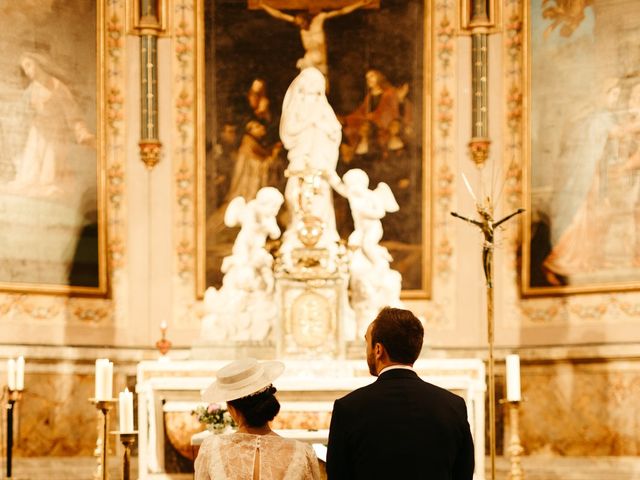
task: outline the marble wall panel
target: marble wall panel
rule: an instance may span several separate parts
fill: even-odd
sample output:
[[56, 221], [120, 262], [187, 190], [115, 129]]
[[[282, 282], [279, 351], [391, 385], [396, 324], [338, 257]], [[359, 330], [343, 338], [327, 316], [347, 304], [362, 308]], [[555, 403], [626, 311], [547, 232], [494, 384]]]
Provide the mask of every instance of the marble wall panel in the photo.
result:
[[524, 366], [522, 371], [523, 403], [521, 407], [520, 435], [527, 455], [545, 454], [567, 456], [636, 456], [640, 454], [640, 402], [640, 361], [609, 362], [605, 361], [584, 362], [562, 362]]
[[[15, 416], [14, 456], [21, 457], [91, 456], [95, 450], [99, 421], [98, 412], [88, 399], [94, 396], [94, 373], [88, 369], [86, 373], [60, 373], [53, 371], [49, 373], [32, 373], [25, 376], [26, 389]], [[124, 386], [124, 375], [114, 375], [114, 393]], [[117, 425], [117, 413], [113, 411], [111, 425]], [[110, 449], [115, 451], [115, 438], [110, 438]]]
[[[527, 361], [525, 354], [522, 365], [522, 384], [524, 401], [521, 407], [521, 423], [520, 434], [526, 455], [548, 455], [562, 457], [640, 456], [640, 404], [637, 400], [640, 396], [640, 359], [637, 355], [616, 359], [597, 358], [565, 360], [545, 360], [537, 356]], [[70, 361], [40, 360], [28, 370], [25, 380], [26, 390], [17, 412], [15, 456], [23, 457], [91, 456], [95, 447], [98, 422], [97, 412], [88, 400], [94, 393], [93, 363], [86, 360]], [[326, 413], [318, 413], [316, 417], [300, 416], [298, 412], [282, 412], [278, 427], [305, 427], [312, 419], [316, 428], [327, 427], [330, 416]], [[134, 383], [133, 371], [135, 362], [117, 365], [114, 381], [114, 393], [123, 388], [127, 377]], [[497, 394], [498, 398], [503, 389], [499, 383]], [[113, 414], [113, 425], [117, 425], [117, 415]], [[503, 433], [509, 435], [508, 423]], [[497, 380], [503, 381], [500, 373]]]

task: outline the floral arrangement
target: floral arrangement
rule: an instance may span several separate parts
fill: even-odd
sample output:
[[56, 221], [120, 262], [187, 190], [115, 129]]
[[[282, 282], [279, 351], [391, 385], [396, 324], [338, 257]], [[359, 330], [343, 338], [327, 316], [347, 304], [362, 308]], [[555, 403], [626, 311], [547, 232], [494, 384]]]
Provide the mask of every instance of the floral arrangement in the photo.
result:
[[235, 423], [232, 418], [227, 409], [216, 403], [213, 403], [206, 406], [199, 406], [191, 412], [196, 418], [210, 430], [215, 431], [222, 431], [229, 427], [236, 427]]

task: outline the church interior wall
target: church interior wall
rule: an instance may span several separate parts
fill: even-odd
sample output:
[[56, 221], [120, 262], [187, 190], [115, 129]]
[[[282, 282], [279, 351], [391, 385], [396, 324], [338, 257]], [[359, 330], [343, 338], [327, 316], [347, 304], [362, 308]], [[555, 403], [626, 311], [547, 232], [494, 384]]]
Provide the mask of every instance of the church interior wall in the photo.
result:
[[[134, 383], [136, 362], [158, 358], [155, 343], [160, 337], [160, 325], [164, 320], [173, 347], [168, 356], [185, 360], [198, 333], [204, 308], [195, 293], [195, 194], [194, 109], [199, 93], [190, 82], [196, 73], [193, 17], [180, 24], [180, 12], [194, 12], [190, 0], [174, 0], [173, 32], [158, 41], [161, 159], [153, 169], [147, 169], [139, 157], [139, 38], [126, 34], [124, 0], [108, 1], [111, 55], [105, 60], [112, 73], [107, 111], [115, 116], [109, 124], [107, 174], [109, 228], [108, 237], [110, 293], [103, 299], [11, 292], [0, 293], [0, 374], [4, 374], [5, 359], [23, 355], [27, 359], [26, 390], [21, 407], [17, 456], [90, 456], [95, 446], [95, 428], [77, 429], [77, 425], [94, 425], [96, 410], [88, 401], [93, 389], [94, 359], [107, 356], [115, 363], [114, 391]], [[519, 251], [522, 223], [517, 219], [499, 233], [501, 238], [496, 251], [496, 352], [499, 382], [504, 383], [503, 359], [508, 352], [521, 354], [523, 398], [520, 432], [526, 455], [570, 457], [639, 456], [640, 448], [638, 436], [640, 381], [640, 295], [636, 291], [523, 298], [520, 290]], [[443, 8], [434, 12], [434, 26], [440, 33], [434, 36], [432, 114], [432, 244], [431, 299], [407, 299], [406, 305], [424, 318], [426, 330], [424, 356], [440, 358], [486, 358], [485, 295], [480, 233], [449, 215], [450, 210], [472, 214], [475, 207], [460, 177], [463, 171], [476, 191], [486, 190], [492, 167], [506, 177], [506, 192], [502, 197], [501, 210], [507, 212], [521, 205], [522, 135], [509, 122], [518, 107], [510, 104], [511, 86], [522, 79], [510, 77], [509, 69], [522, 63], [506, 56], [508, 33], [491, 35], [490, 92], [491, 155], [482, 172], [470, 160], [467, 146], [470, 136], [470, 37], [441, 33], [456, 15], [455, 1], [443, 0]], [[521, 34], [521, 0], [505, 1], [505, 22], [511, 21], [511, 33]], [[363, 350], [359, 358], [364, 359], [364, 343], [359, 342], [349, 351]], [[447, 63], [443, 62], [443, 43], [449, 46]], [[519, 143], [516, 153], [510, 148], [515, 134]], [[508, 433], [508, 423], [502, 423], [501, 436]]]

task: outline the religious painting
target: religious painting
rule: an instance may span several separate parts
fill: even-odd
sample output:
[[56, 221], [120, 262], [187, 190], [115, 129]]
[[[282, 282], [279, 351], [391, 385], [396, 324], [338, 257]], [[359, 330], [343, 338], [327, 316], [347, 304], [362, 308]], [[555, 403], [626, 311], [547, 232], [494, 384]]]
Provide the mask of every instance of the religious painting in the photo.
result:
[[524, 146], [524, 174], [526, 218], [523, 239], [523, 294], [528, 295], [562, 294], [636, 289], [640, 287], [640, 2], [614, 0], [535, 0], [526, 3], [527, 59], [524, 77], [527, 89]]
[[[304, 67], [313, 66], [325, 76], [326, 97], [340, 123], [341, 137], [337, 166], [333, 170], [340, 178], [350, 169], [361, 169], [368, 175], [370, 190], [382, 182], [388, 185], [399, 206], [399, 211], [386, 214], [382, 220], [384, 234], [381, 243], [393, 257], [391, 267], [401, 273], [403, 297], [427, 298], [430, 288], [430, 187], [428, 105], [429, 85], [427, 0], [202, 0], [198, 5], [199, 34], [198, 47], [200, 92], [205, 93], [198, 106], [198, 270], [198, 295], [210, 286], [219, 287], [222, 281], [221, 264], [224, 257], [230, 254], [237, 230], [224, 225], [224, 214], [231, 200], [239, 195], [250, 201], [261, 187], [272, 186], [285, 192], [288, 157], [279, 134], [283, 100], [290, 85]], [[347, 200], [333, 190], [332, 199], [339, 236], [344, 242], [355, 229]], [[284, 232], [288, 213], [281, 211], [279, 222]]]
[[0, 290], [9, 291], [103, 295], [106, 291], [105, 231], [102, 172], [104, 141], [101, 118], [102, 88], [103, 3], [80, 0], [31, 0], [22, 2], [4, 2], [0, 9], [0, 48], [3, 53], [0, 59], [0, 187]]

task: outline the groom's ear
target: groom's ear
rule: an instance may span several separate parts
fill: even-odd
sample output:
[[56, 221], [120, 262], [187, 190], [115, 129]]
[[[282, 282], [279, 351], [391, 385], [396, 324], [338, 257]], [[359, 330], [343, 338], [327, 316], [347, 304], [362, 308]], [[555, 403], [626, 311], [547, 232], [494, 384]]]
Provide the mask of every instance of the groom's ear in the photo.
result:
[[381, 343], [377, 342], [374, 347], [374, 351], [375, 357], [379, 359], [383, 357], [386, 353], [385, 347]]

